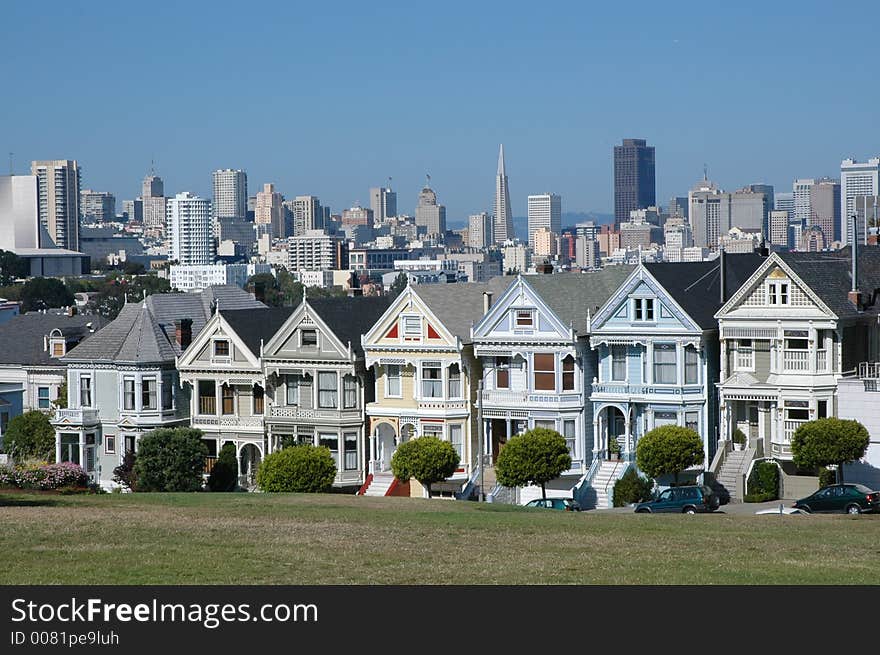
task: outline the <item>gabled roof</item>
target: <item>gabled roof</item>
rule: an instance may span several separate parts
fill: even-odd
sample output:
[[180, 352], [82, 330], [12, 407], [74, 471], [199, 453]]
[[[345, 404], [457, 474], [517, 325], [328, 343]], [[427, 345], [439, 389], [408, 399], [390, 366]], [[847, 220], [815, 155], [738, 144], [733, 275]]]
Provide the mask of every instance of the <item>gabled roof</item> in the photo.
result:
[[296, 309], [296, 307], [279, 307], [269, 308], [265, 307], [261, 309], [220, 310], [220, 314], [232, 330], [245, 344], [255, 357], [260, 357], [260, 345], [269, 341]]
[[[718, 325], [714, 315], [722, 305], [720, 283], [720, 257], [710, 261], [671, 263], [654, 263], [644, 264], [645, 268], [688, 315], [703, 329], [711, 329]], [[757, 254], [725, 254], [725, 299], [729, 299], [751, 276], [767, 258]]]
[[470, 333], [472, 324], [476, 324], [483, 317], [483, 294], [488, 291], [496, 298], [507, 289], [516, 278], [512, 276], [495, 276], [486, 283], [465, 283], [414, 285], [410, 287], [415, 293], [452, 334], [458, 337], [464, 343], [471, 343]]
[[633, 270], [635, 266], [625, 265], [615, 265], [595, 271], [579, 273], [565, 273], [523, 276], [523, 280], [528, 284], [566, 325], [571, 325], [577, 334], [587, 333], [587, 313], [595, 314], [623, 283]]
[[175, 339], [174, 321], [178, 319], [192, 319], [192, 335], [194, 340], [204, 327], [218, 301], [223, 308], [236, 309], [265, 309], [265, 305], [255, 300], [253, 296], [238, 287], [230, 285], [220, 285], [193, 293], [154, 294], [139, 303], [128, 303], [122, 309], [116, 319], [99, 332], [70, 351], [63, 361], [91, 361], [141, 363], [158, 363], [171, 361], [182, 352]]
[[343, 345], [351, 344], [352, 349], [358, 357], [363, 356], [362, 336], [368, 332], [390, 306], [392, 299], [386, 296], [358, 296], [354, 297], [307, 299], [307, 303], [330, 329]]
[[93, 338], [109, 323], [107, 319], [98, 315], [80, 315], [68, 316], [64, 313], [55, 313], [50, 310], [45, 313], [37, 312], [14, 316], [0, 326], [0, 364], [18, 364], [28, 366], [65, 366], [64, 362], [59, 358], [52, 358], [49, 351], [44, 348], [44, 337], [54, 330], [58, 329], [67, 341], [84, 343]]

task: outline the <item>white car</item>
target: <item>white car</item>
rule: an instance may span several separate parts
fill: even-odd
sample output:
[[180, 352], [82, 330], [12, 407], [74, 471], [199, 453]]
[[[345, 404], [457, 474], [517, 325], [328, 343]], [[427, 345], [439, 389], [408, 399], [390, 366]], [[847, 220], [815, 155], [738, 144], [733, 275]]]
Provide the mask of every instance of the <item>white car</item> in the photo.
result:
[[791, 507], [780, 504], [777, 508], [769, 508], [757, 511], [755, 515], [790, 515], [794, 514], [801, 515], [808, 515], [808, 512], [799, 508]]

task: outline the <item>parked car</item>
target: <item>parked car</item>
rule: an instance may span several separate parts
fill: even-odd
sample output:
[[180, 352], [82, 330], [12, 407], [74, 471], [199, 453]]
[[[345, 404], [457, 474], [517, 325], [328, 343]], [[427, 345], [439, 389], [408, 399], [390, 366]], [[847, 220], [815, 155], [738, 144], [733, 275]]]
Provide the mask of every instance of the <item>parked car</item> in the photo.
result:
[[524, 507], [536, 508], [534, 507], [569, 511], [581, 511], [581, 508], [578, 502], [570, 498], [548, 498], [546, 499], [538, 499], [528, 502]]
[[690, 485], [669, 488], [661, 492], [656, 499], [636, 504], [634, 512], [639, 513], [648, 513], [669, 512], [690, 514], [715, 511], [720, 505], [720, 498], [706, 485]]
[[806, 515], [810, 513], [805, 510], [795, 507], [786, 507], [780, 504], [778, 507], [760, 510], [755, 512], [756, 515]]
[[843, 512], [851, 514], [858, 514], [864, 512], [875, 512], [880, 511], [880, 492], [874, 491], [863, 485], [852, 483], [844, 483], [826, 486], [807, 497], [796, 501], [792, 507], [801, 509], [811, 512]]

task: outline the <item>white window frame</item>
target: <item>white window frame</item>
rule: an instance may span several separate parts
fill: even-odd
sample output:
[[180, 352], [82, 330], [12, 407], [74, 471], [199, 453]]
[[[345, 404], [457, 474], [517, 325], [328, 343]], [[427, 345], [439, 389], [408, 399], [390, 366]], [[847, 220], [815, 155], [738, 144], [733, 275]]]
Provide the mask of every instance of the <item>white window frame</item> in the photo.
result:
[[[222, 337], [224, 338], [216, 338], [212, 339], [212, 359], [215, 359], [224, 361], [231, 358], [232, 347], [230, 338]], [[226, 343], [227, 351], [225, 355], [217, 353], [217, 347], [218, 343]]]
[[[94, 386], [92, 383], [93, 379], [91, 374], [81, 374], [78, 378], [78, 401], [80, 407], [88, 408], [92, 408], [95, 402], [94, 395]], [[88, 379], [89, 403], [83, 403], [83, 381]]]
[[[337, 371], [319, 371], [317, 374], [316, 384], [317, 388], [318, 400], [317, 404], [319, 409], [333, 409], [338, 410], [340, 405], [339, 390], [340, 392], [339, 377]], [[328, 405], [322, 404], [321, 397], [322, 392], [321, 381], [322, 376], [326, 378], [331, 375], [335, 378], [335, 384], [333, 389], [323, 389], [323, 391], [328, 393], [332, 391], [335, 395], [333, 405]]]
[[[141, 409], [151, 411], [155, 411], [159, 409], [158, 381], [156, 376], [146, 376], [141, 378], [140, 387], [140, 401]], [[143, 403], [145, 392], [148, 397], [152, 397], [152, 406], [146, 405]], [[152, 394], [149, 394], [148, 389], [148, 383], [153, 382], [153, 390]]]
[[[449, 441], [459, 455], [460, 459], [460, 465], [462, 465], [465, 460], [464, 445], [464, 432], [463, 425], [459, 423], [453, 423], [448, 425], [448, 429]], [[457, 440], [454, 436], [457, 431]]]
[[[755, 371], [755, 360], [754, 345], [755, 341], [752, 339], [735, 339], [736, 348], [734, 350], [734, 370], [751, 372]], [[747, 341], [751, 344], [747, 346], [741, 345], [743, 341]]]
[[[137, 411], [137, 395], [136, 378], [134, 377], [127, 376], [123, 378], [122, 395], [122, 409], [127, 412], [132, 411]], [[131, 407], [127, 406], [126, 400], [129, 393], [127, 386], [130, 385]]]
[[[37, 407], [40, 409], [51, 409], [51, 388], [48, 386], [37, 386]], [[45, 390], [45, 397], [43, 397], [41, 392]], [[42, 405], [43, 401], [45, 401], [45, 406]]]
[[[422, 361], [419, 367], [419, 389], [420, 397], [426, 399], [440, 399], [445, 398], [444, 393], [444, 379], [442, 362], [434, 361]], [[430, 381], [432, 389], [439, 388], [439, 394], [435, 395], [425, 395], [425, 383]], [[425, 372], [426, 369], [439, 371], [439, 378], [425, 378]]]
[[[633, 299], [633, 322], [646, 322], [651, 323], [656, 322], [656, 313], [655, 315], [656, 306], [653, 298], [641, 297], [637, 297]], [[651, 317], [647, 317], [649, 313]]]
[[[577, 420], [573, 418], [562, 420], [562, 435], [566, 441], [566, 442], [569, 447], [569, 452], [572, 459], [576, 459], [577, 453]], [[567, 428], [571, 425], [571, 435], [567, 435]]]
[[[401, 339], [405, 341], [421, 341], [423, 334], [422, 316], [418, 314], [401, 314], [400, 319], [400, 329]], [[416, 330], [416, 322], [418, 325]]]
[[[285, 406], [289, 406], [298, 407], [301, 402], [300, 388], [303, 378], [301, 375], [285, 375], [284, 386], [284, 402]], [[293, 390], [294, 400], [295, 401], [291, 402], [291, 390]], [[295, 381], [295, 385], [291, 383]]]
[[[358, 382], [356, 377], [351, 374], [346, 374], [342, 376], [342, 409], [354, 409], [358, 407]], [[353, 401], [350, 405], [348, 401], [349, 396], [350, 392]]]
[[792, 283], [788, 280], [772, 280], [767, 283], [766, 296], [768, 305], [784, 307], [790, 306], [791, 302]]
[[[532, 309], [521, 309], [514, 309], [513, 324], [513, 329], [518, 330], [535, 329], [535, 311]], [[528, 320], [528, 324], [520, 324], [520, 317]]]
[[[699, 384], [700, 382], [700, 352], [698, 348], [692, 344], [688, 344], [683, 347], [683, 364], [684, 384], [690, 385]], [[688, 357], [688, 353], [693, 353], [694, 359], [692, 366], [695, 373], [695, 379], [688, 381], [688, 374], [689, 366]]]
[[[315, 328], [305, 328], [301, 327], [299, 330], [299, 344], [301, 348], [311, 348], [318, 349], [319, 345], [319, 339], [318, 330]], [[312, 344], [305, 344], [304, 337], [307, 332], [314, 333], [315, 337], [315, 342]]]
[[[613, 344], [609, 346], [609, 355], [610, 367], [609, 376], [611, 382], [626, 382], [628, 375], [628, 347], [624, 344]], [[623, 353], [623, 378], [615, 378], [615, 358], [614, 354], [616, 349], [622, 349]]]
[[[662, 385], [674, 385], [678, 383], [678, 354], [676, 344], [667, 342], [665, 343], [654, 343], [652, 346], [652, 380], [653, 384]], [[658, 366], [666, 368], [672, 368], [674, 372], [672, 381], [661, 381], [657, 379]], [[657, 352], [669, 352], [671, 351], [674, 355], [672, 366], [667, 362], [658, 363]]]
[[[389, 364], [385, 366], [385, 382], [384, 397], [389, 398], [402, 398], [402, 372], [403, 366], [399, 364]], [[396, 379], [397, 393], [391, 393], [391, 381]], [[392, 367], [396, 368], [397, 372], [393, 377], [390, 373]]]
[[[463, 396], [463, 383], [461, 366], [456, 362], [454, 362], [447, 367], [447, 380], [446, 382], [448, 398], [453, 399], [461, 399]], [[453, 367], [457, 367], [457, 390], [452, 389], [453, 381], [452, 373]]]

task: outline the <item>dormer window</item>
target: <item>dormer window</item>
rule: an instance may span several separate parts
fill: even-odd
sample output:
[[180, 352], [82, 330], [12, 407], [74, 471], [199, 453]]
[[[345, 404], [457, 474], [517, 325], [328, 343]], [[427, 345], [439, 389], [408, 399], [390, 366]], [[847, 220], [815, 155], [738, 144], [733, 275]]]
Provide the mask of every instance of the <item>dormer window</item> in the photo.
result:
[[302, 329], [300, 335], [301, 333], [301, 346], [313, 348], [317, 347], [318, 343], [317, 331], [314, 329]]
[[654, 299], [650, 298], [634, 298], [634, 321], [654, 321]]
[[52, 358], [61, 357], [65, 355], [65, 343], [63, 339], [53, 339], [51, 343]]
[[525, 309], [527, 310], [516, 310], [515, 315], [515, 326], [518, 328], [534, 328], [534, 312], [531, 310]]
[[403, 315], [401, 319], [403, 336], [404, 340], [417, 340], [421, 339], [422, 332], [421, 317], [417, 315]]
[[789, 283], [787, 282], [775, 281], [768, 284], [768, 301], [770, 305], [775, 306], [789, 305]]
[[216, 340], [213, 342], [214, 346], [214, 357], [228, 357], [230, 353], [229, 344], [229, 340]]

